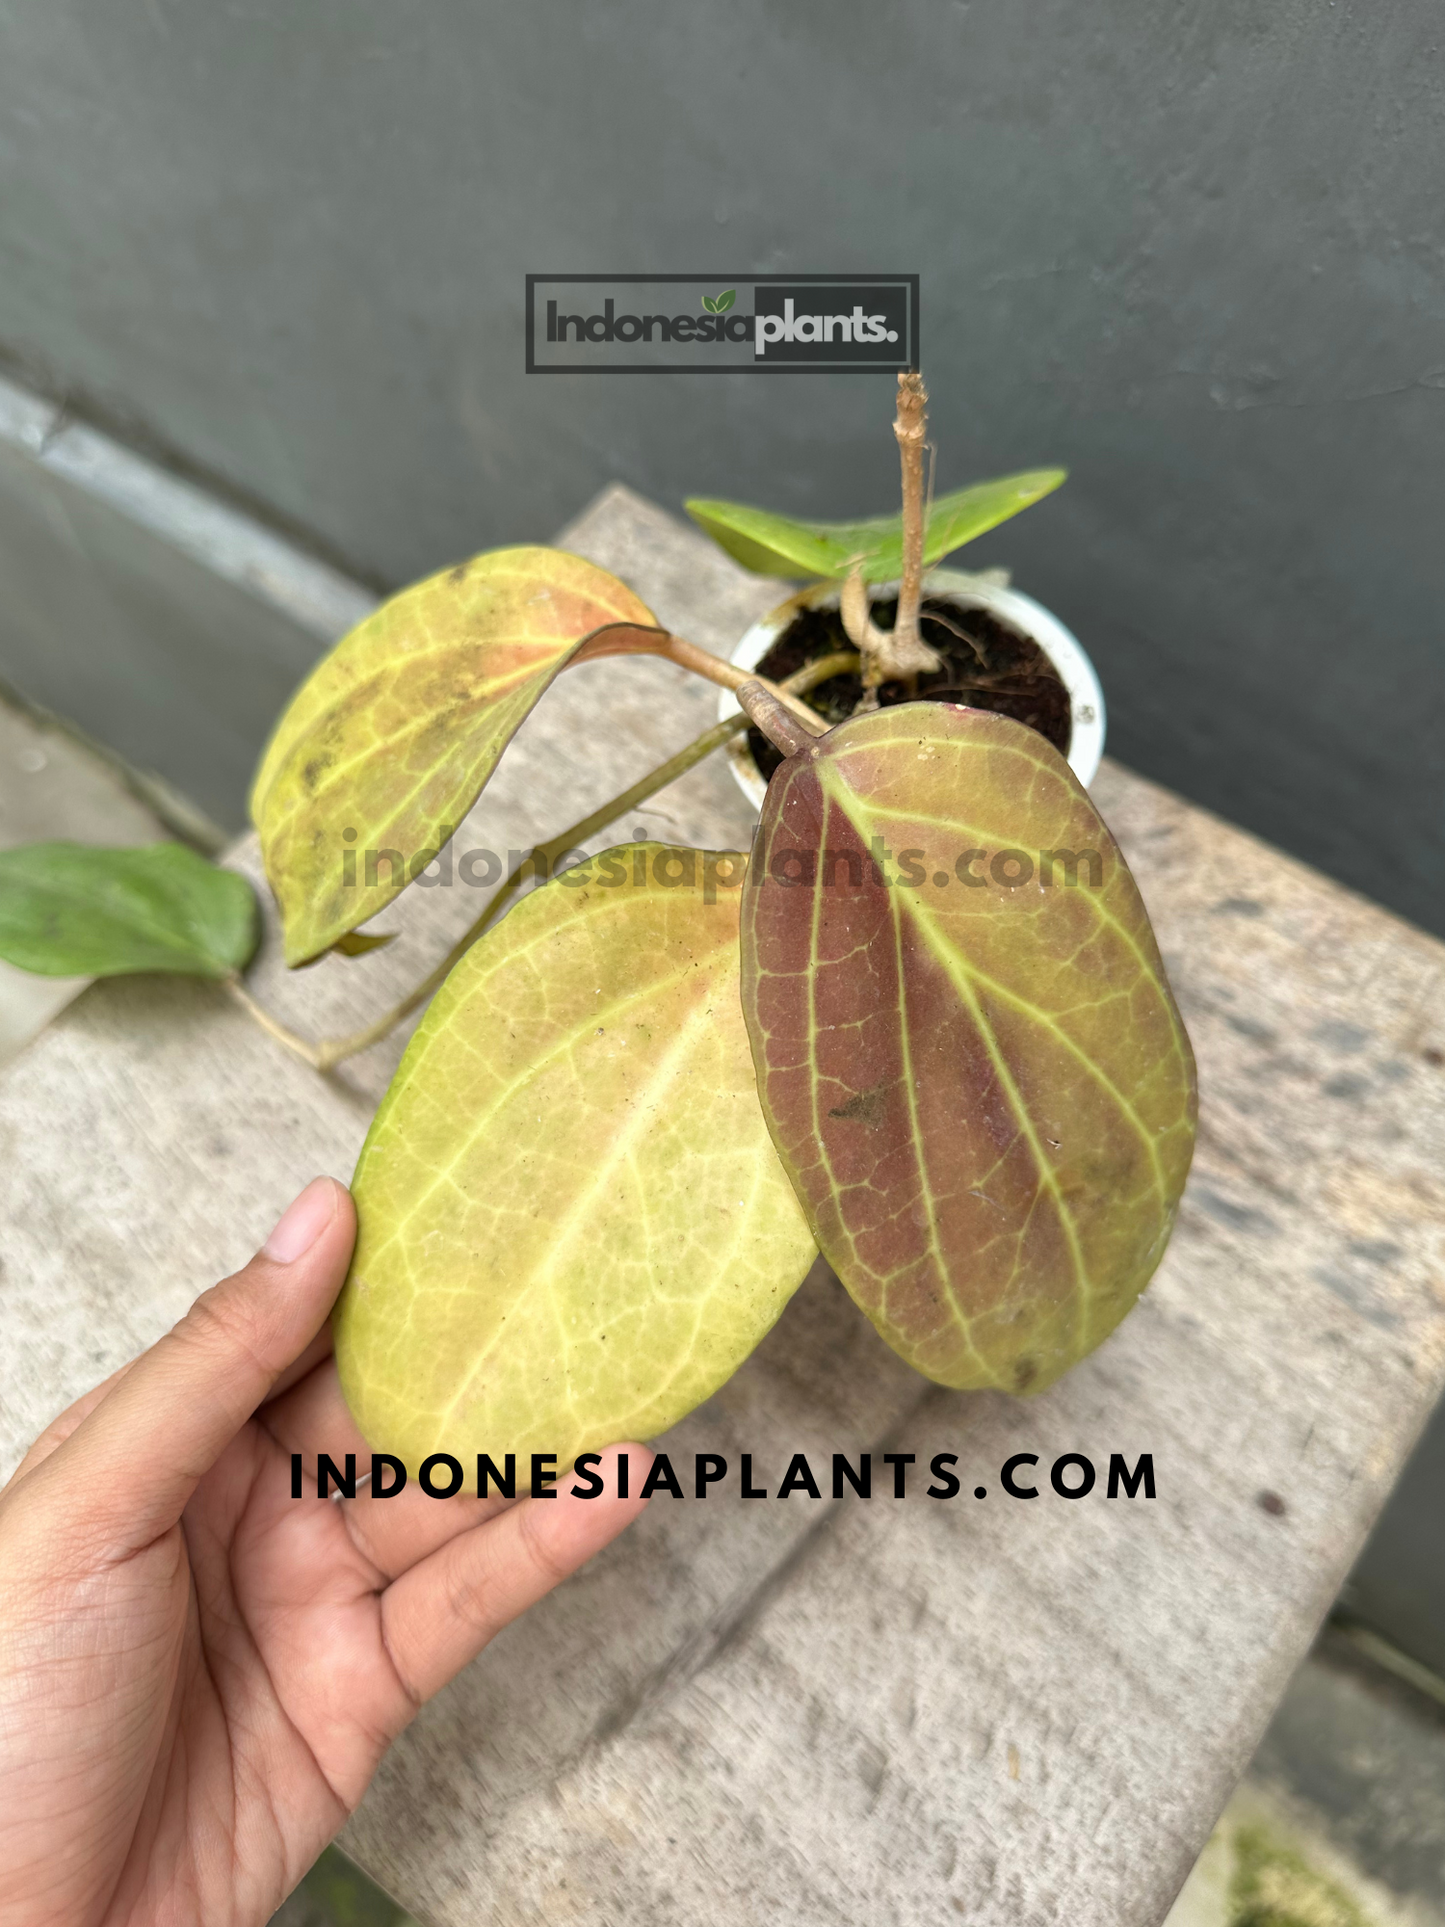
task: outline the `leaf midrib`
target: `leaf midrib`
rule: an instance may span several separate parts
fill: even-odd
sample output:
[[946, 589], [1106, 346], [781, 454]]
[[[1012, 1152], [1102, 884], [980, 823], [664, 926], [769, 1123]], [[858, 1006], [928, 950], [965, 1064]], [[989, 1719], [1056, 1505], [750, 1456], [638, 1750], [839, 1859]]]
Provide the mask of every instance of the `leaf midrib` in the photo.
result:
[[[543, 1294], [551, 1310], [558, 1307], [554, 1275], [562, 1252], [577, 1236], [583, 1214], [610, 1183], [618, 1166], [656, 1119], [657, 1103], [647, 1100], [663, 1098], [675, 1086], [697, 1030], [712, 1014], [701, 999], [677, 1032], [660, 1061], [654, 1065], [633, 1103], [633, 1114], [594, 1167], [591, 1179], [574, 1199], [536, 1266], [516, 1286], [509, 1299], [509, 1317], [537, 1293]], [[477, 1357], [467, 1378], [446, 1410], [444, 1429], [449, 1427], [506, 1336], [500, 1320], [487, 1346]], [[566, 1397], [575, 1413], [571, 1375], [562, 1371]], [[564, 1327], [558, 1326], [558, 1343], [565, 1350], [570, 1344]], [[653, 993], [667, 989], [678, 977], [655, 984]], [[571, 1033], [573, 1047], [590, 1025]]]
[[[691, 973], [710, 965], [733, 938], [729, 938], [664, 978], [651, 979], [644, 990], [634, 986], [608, 1004], [587, 1013], [541, 1057], [533, 1061], [492, 1098], [487, 1109], [459, 1145], [449, 1163], [435, 1170], [433, 1183], [417, 1194], [408, 1212], [398, 1220], [387, 1240], [375, 1248], [378, 1258], [401, 1234], [409, 1220], [423, 1210], [440, 1185], [451, 1180], [454, 1172], [505, 1105], [534, 1076], [569, 1052], [588, 1031], [596, 1029], [599, 1018], [610, 1018], [631, 1006], [683, 981]], [[523, 957], [567, 926], [549, 922], [535, 935], [496, 958], [464, 993], [468, 1002], [501, 969]], [[418, 1035], [420, 1047], [416, 1061], [408, 1068], [408, 1079], [418, 1075], [428, 1053], [444, 1038], [456, 1007], [451, 1007], [432, 1029]], [[597, 902], [586, 907], [588, 919], [627, 906], [626, 892], [615, 902]], [[385, 1128], [389, 1118], [379, 1112], [376, 1122], [378, 1133]]]
[[[1031, 1153], [1038, 1184], [1048, 1190], [1068, 1246], [1079, 1293], [1081, 1316], [1093, 1287], [1084, 1260], [1078, 1227], [1049, 1164], [1044, 1157], [1038, 1135], [997, 1038], [977, 1000], [966, 965], [959, 958], [956, 970], [953, 946], [939, 944], [935, 921], [925, 915], [921, 904], [906, 903], [901, 907], [910, 913], [931, 953], [945, 970], [967, 1007], [999, 1081], [1017, 1126]], [[823, 793], [830, 795], [866, 845], [869, 839], [864, 833], [869, 817], [868, 806], [820, 756], [814, 764]], [[898, 914], [890, 897], [890, 913]]]

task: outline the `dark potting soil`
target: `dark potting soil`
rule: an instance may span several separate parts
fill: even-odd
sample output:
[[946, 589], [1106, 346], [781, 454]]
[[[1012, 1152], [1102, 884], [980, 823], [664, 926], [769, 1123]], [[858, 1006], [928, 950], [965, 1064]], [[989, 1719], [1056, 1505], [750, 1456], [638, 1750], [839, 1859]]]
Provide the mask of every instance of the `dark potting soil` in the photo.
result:
[[[920, 621], [922, 638], [944, 658], [941, 668], [909, 685], [902, 681], [883, 683], [878, 692], [881, 707], [916, 699], [947, 701], [1002, 713], [1036, 730], [1067, 756], [1071, 738], [1071, 704], [1064, 684], [1038, 644], [981, 609], [957, 605], [944, 597], [923, 600]], [[837, 610], [802, 610], [758, 663], [759, 673], [777, 682], [824, 655], [852, 648]], [[857, 673], [830, 679], [811, 691], [806, 700], [832, 724], [852, 716], [863, 690]], [[763, 779], [769, 779], [783, 757], [758, 729], [749, 730], [748, 740]], [[871, 603], [873, 619], [881, 629], [892, 630], [898, 605], [895, 598]], [[929, 614], [941, 611], [946, 623]]]

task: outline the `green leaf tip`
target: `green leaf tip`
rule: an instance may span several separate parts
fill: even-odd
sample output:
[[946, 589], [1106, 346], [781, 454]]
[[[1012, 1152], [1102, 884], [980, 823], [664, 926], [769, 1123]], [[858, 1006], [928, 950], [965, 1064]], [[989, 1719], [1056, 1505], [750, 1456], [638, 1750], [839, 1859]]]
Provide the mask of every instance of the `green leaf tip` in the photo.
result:
[[216, 866], [178, 842], [117, 849], [54, 840], [0, 852], [0, 957], [27, 971], [48, 976], [108, 976], [154, 972], [222, 979], [235, 975], [251, 959], [259, 939], [258, 907], [246, 878]]

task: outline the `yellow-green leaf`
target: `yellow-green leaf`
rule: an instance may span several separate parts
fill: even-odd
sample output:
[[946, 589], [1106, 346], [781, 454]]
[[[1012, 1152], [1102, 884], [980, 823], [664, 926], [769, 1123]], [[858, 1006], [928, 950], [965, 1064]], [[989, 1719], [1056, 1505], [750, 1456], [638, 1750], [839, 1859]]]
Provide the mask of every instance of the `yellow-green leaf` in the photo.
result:
[[339, 643], [302, 686], [283, 715], [257, 772], [251, 802], [267, 874], [282, 914], [287, 962], [305, 963], [382, 909], [427, 865], [480, 794], [508, 741], [552, 680], [592, 631], [616, 623], [654, 626], [650, 612], [618, 579], [583, 559], [546, 547], [520, 547], [486, 553], [417, 584], [390, 599]]
[[334, 953], [353, 958], [360, 957], [387, 946], [395, 940], [396, 932], [372, 933], [350, 931], [339, 937], [333, 947]]
[[[685, 502], [686, 511], [730, 556], [755, 573], [785, 577], [842, 578], [859, 558], [865, 582], [891, 581], [901, 574], [901, 514], [844, 523], [802, 522], [772, 512], [726, 501], [697, 498]], [[969, 486], [936, 499], [931, 506], [925, 540], [925, 567], [1012, 517], [1059, 486], [1067, 477], [1062, 468], [1024, 472]]]
[[415, 1035], [369, 1133], [352, 1183], [361, 1225], [351, 1273], [335, 1318], [342, 1387], [364, 1436], [413, 1464], [432, 1451], [554, 1453], [564, 1467], [578, 1452], [665, 1430], [724, 1382], [770, 1328], [814, 1257], [813, 1240], [763, 1124], [738, 995], [739, 858], [640, 843], [606, 853], [533, 893], [459, 962]]
[[1098, 1344], [1134, 1304], [1165, 1251], [1192, 1153], [1196, 1105], [1194, 1063], [1141, 898], [1117, 845], [1061, 756], [1038, 734], [999, 714], [918, 702], [855, 717], [788, 757], [770, 783], [744, 901], [742, 992], [765, 1114], [825, 1256], [888, 1343], [920, 1371], [951, 1387], [1039, 1391]]

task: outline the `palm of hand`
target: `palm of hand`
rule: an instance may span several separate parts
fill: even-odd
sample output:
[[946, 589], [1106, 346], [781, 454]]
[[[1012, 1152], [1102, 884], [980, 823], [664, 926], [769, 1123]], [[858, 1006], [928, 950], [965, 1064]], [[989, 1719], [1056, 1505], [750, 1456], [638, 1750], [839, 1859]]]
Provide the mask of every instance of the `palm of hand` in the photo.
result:
[[[263, 1918], [298, 1881], [359, 1800], [387, 1746], [407, 1723], [419, 1704], [388, 1651], [381, 1600], [389, 1575], [364, 1553], [341, 1505], [291, 1502], [287, 1456], [260, 1424], [251, 1423], [202, 1482], [178, 1526], [131, 1563], [130, 1618], [151, 1674], [127, 1740], [138, 1794], [135, 1832], [111, 1913], [210, 1922]], [[193, 1808], [196, 1787], [205, 1788], [204, 1808]]]
[[[362, 1795], [383, 1752], [420, 1706], [503, 1625], [618, 1532], [640, 1506], [618, 1500], [432, 1501], [411, 1487], [395, 1498], [333, 1502], [290, 1498], [290, 1454], [365, 1452], [340, 1395], [326, 1331], [315, 1332], [344, 1273], [352, 1222], [343, 1207], [337, 1233], [288, 1269], [278, 1331], [256, 1334], [236, 1308], [263, 1258], [211, 1294], [167, 1340], [69, 1411], [37, 1444], [0, 1500], [0, 1925], [75, 1927], [196, 1923], [257, 1927], [292, 1888]], [[172, 1461], [150, 1491], [145, 1448], [164, 1443], [170, 1415]], [[264, 1404], [232, 1382], [245, 1354], [261, 1397], [279, 1378], [281, 1393]], [[227, 1403], [254, 1411], [236, 1428]]]

